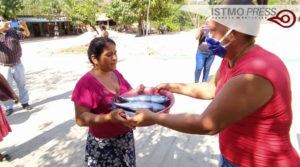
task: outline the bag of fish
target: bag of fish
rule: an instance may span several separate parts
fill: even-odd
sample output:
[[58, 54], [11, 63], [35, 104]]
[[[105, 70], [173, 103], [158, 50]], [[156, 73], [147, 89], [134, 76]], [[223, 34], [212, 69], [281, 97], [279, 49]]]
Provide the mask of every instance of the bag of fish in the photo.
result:
[[117, 108], [122, 108], [123, 110], [127, 115], [131, 116], [135, 115], [135, 111], [138, 109], [148, 109], [151, 111], [156, 113], [161, 112], [168, 113], [170, 109], [174, 102], [174, 97], [172, 93], [168, 91], [162, 90], [158, 93], [155, 89], [156, 88], [145, 88], [143, 92], [138, 92], [135, 90], [126, 93], [116, 97], [112, 103], [113, 106]]

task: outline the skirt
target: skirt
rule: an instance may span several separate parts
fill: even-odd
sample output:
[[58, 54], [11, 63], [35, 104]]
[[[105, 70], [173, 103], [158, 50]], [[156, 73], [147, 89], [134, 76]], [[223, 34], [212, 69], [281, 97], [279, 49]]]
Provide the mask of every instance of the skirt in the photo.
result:
[[88, 133], [88, 137], [87, 137], [85, 157], [86, 166], [89, 167], [135, 167], [136, 165], [135, 149], [133, 132], [132, 130], [128, 132], [119, 136], [111, 138], [104, 138], [102, 139], [94, 137], [89, 131]]
[[0, 107], [0, 141], [2, 141], [5, 136], [10, 132], [11, 132], [11, 129], [8, 123], [4, 114], [1, 105]]

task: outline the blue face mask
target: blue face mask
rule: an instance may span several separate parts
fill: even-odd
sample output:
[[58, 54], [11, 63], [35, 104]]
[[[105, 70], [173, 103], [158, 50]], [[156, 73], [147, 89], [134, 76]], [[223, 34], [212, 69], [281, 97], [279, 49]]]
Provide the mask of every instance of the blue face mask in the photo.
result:
[[224, 58], [226, 53], [226, 48], [229, 44], [230, 46], [230, 42], [226, 44], [223, 47], [221, 44], [222, 41], [231, 33], [232, 29], [230, 29], [219, 41], [213, 38], [211, 38], [209, 34], [207, 34], [206, 39], [206, 41], [208, 48], [212, 53], [213, 54], [218, 56], [222, 58]]

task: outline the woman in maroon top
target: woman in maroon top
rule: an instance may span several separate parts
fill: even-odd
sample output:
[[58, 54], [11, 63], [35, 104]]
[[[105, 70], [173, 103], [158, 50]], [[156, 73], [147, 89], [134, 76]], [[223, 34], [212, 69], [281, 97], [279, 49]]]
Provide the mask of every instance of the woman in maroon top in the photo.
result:
[[88, 126], [89, 130], [86, 144], [85, 159], [87, 167], [110, 166], [114, 166], [135, 167], [135, 153], [133, 132], [126, 120], [120, 116], [123, 112], [120, 110], [112, 110], [111, 101], [115, 98], [117, 94], [122, 94], [129, 91], [132, 87], [130, 85], [116, 69], [117, 57], [116, 45], [114, 41], [108, 38], [96, 38], [91, 41], [88, 51], [88, 55], [90, 62], [93, 64], [93, 68], [82, 77], [77, 83], [72, 95], [72, 101], [74, 101], [75, 107], [75, 113], [76, 123], [80, 126]]
[[[184, 133], [214, 135], [219, 133], [219, 139], [221, 154], [220, 166], [265, 167], [299, 167], [300, 163], [299, 156], [291, 144], [289, 133], [292, 122], [291, 93], [291, 88], [289, 75], [287, 69], [281, 60], [275, 55], [267, 51], [255, 44], [255, 38], [238, 29], [229, 28], [213, 20], [209, 20], [210, 35], [206, 39], [209, 48], [214, 54], [224, 58], [220, 67], [216, 74], [209, 83], [191, 84], [180, 84], [166, 83], [158, 85], [157, 89], [165, 89], [174, 93], [178, 93], [200, 99], [213, 99], [202, 114], [156, 114], [146, 110], [140, 110], [135, 117], [128, 117], [133, 126], [155, 123]], [[247, 0], [235, 0], [239, 2]]]

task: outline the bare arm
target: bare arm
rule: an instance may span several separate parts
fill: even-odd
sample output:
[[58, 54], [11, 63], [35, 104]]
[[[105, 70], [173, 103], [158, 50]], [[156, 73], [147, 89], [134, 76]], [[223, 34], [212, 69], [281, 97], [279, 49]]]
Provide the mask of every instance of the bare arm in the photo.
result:
[[10, 22], [5, 22], [2, 26], [1, 28], [0, 26], [0, 32], [3, 33], [10, 28], [9, 27]]
[[203, 29], [201, 28], [203, 27], [200, 27], [197, 32], [196, 36], [195, 37], [196, 40], [199, 40]]
[[238, 121], [246, 117], [254, 112], [265, 104], [270, 100], [273, 95], [273, 86], [269, 81], [262, 77], [255, 75], [249, 74], [245, 74], [234, 77], [226, 83], [215, 98], [201, 115], [195, 114], [155, 114], [149, 111], [138, 111], [137, 116], [128, 119], [137, 125], [141, 125], [145, 122], [150, 122], [158, 124], [181, 132], [195, 134], [207, 134], [212, 135], [216, 134], [225, 128], [229, 125]]
[[116, 110], [109, 112], [111, 113], [100, 115], [91, 113], [91, 109], [87, 108], [88, 107], [83, 107], [76, 104], [75, 105], [75, 115], [76, 123], [80, 126], [90, 126], [102, 124], [108, 122], [117, 122], [129, 127], [132, 128], [132, 126], [122, 117], [120, 115], [122, 112], [122, 110]]
[[211, 99], [215, 97], [215, 93], [216, 87], [218, 81], [219, 75], [219, 71], [217, 71], [217, 72], [213, 78], [208, 82], [196, 83], [164, 83], [157, 86], [157, 88], [158, 90], [163, 89], [171, 91], [171, 92], [180, 94], [188, 96], [195, 98], [202, 99]]
[[21, 26], [20, 29], [21, 27], [24, 31], [25, 36], [28, 37], [30, 36], [30, 31], [28, 29], [26, 22], [22, 21], [19, 21], [19, 22]]
[[9, 91], [12, 95], [12, 97], [16, 104], [17, 102], [18, 104], [19, 98], [18, 97], [10, 86], [9, 84], [2, 74], [0, 74], [0, 81], [4, 88]]
[[106, 31], [102, 31], [101, 34], [102, 37], [108, 37], [108, 32]]

